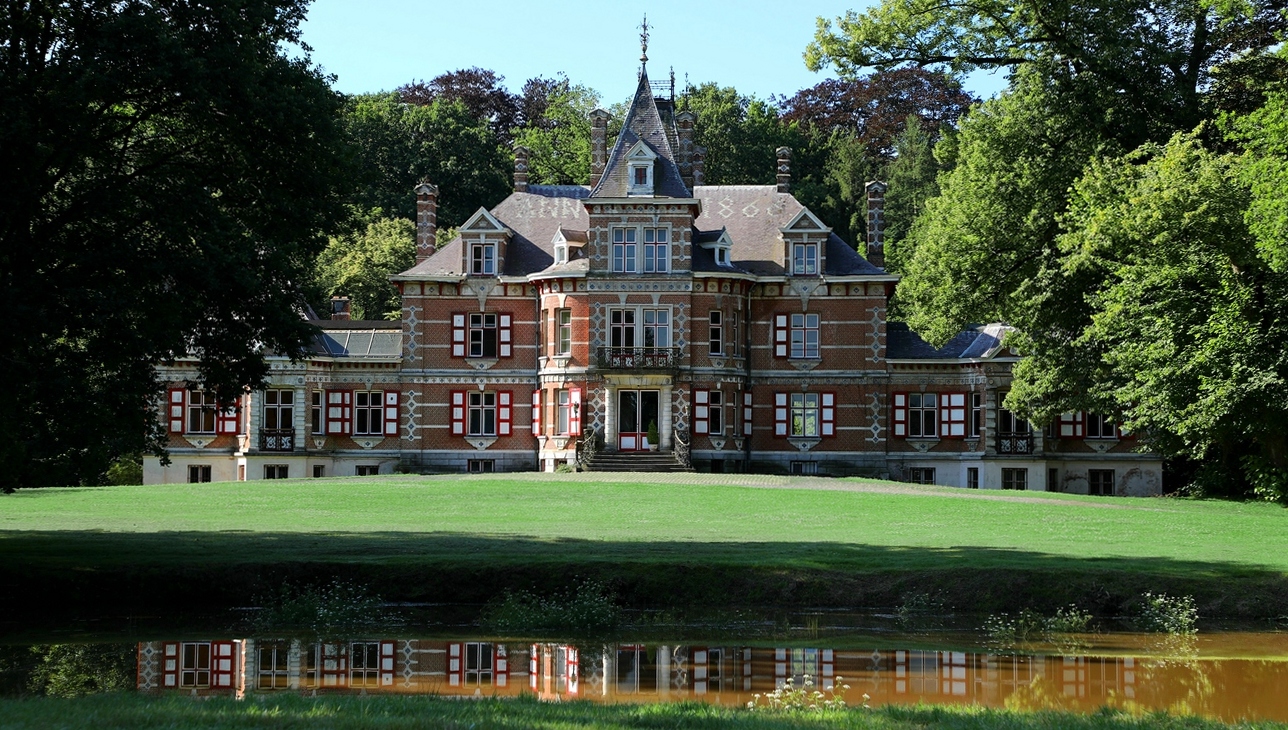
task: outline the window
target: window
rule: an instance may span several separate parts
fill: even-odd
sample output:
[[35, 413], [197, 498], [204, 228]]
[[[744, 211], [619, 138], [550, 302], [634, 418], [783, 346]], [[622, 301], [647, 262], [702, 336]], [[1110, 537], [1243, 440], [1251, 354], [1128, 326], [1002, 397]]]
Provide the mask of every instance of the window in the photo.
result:
[[377, 476], [379, 473], [379, 465], [355, 465], [355, 475], [364, 477], [369, 476]]
[[180, 687], [189, 688], [204, 688], [211, 686], [211, 645], [208, 641], [199, 643], [183, 643], [181, 649], [181, 664]]
[[1088, 493], [1091, 495], [1114, 496], [1115, 492], [1115, 474], [1114, 470], [1097, 469], [1090, 469], [1088, 472], [1089, 488]]
[[217, 406], [214, 394], [201, 390], [190, 390], [188, 394], [188, 426], [187, 433], [194, 434], [216, 434], [216, 422]]
[[1049, 468], [1047, 474], [1047, 480], [1046, 489], [1050, 492], [1056, 492], [1061, 491], [1059, 483], [1059, 471], [1055, 468]]
[[289, 478], [289, 465], [264, 465], [264, 479], [285, 479]]
[[724, 355], [723, 330], [723, 313], [719, 311], [712, 311], [709, 315], [709, 353], [712, 355]]
[[913, 467], [908, 470], [908, 482], [918, 484], [932, 485], [935, 484], [935, 469], [924, 467]]
[[817, 255], [818, 249], [817, 244], [793, 244], [793, 257], [792, 274], [797, 275], [817, 275]]
[[483, 275], [490, 276], [496, 274], [496, 245], [491, 243], [471, 244], [471, 266], [470, 271], [471, 275]]
[[188, 468], [188, 479], [189, 483], [203, 483], [212, 481], [212, 467], [209, 465], [190, 465]]
[[669, 231], [665, 228], [645, 228], [644, 233], [644, 273], [666, 273], [669, 268]]
[[557, 354], [562, 355], [568, 355], [571, 351], [571, 309], [559, 309], [556, 313], [557, 331], [556, 342]]
[[936, 426], [938, 395], [933, 393], [908, 393], [907, 398], [907, 436], [911, 438], [933, 438], [937, 435]]
[[723, 396], [721, 391], [717, 390], [708, 391], [708, 413], [709, 433], [719, 436], [724, 433], [723, 414]]
[[729, 247], [721, 246], [715, 249], [715, 261], [718, 266], [730, 266], [731, 264]]
[[311, 391], [310, 398], [310, 430], [312, 434], [321, 435], [324, 433], [323, 407], [323, 392], [319, 390]]
[[1027, 468], [1002, 468], [1002, 488], [1006, 490], [1027, 490]]
[[469, 642], [465, 646], [464, 686], [491, 686], [493, 677], [493, 657], [492, 644]]
[[790, 464], [790, 470], [792, 475], [810, 475], [817, 474], [817, 469], [818, 463], [811, 461], [792, 461]]
[[566, 435], [570, 434], [572, 402], [570, 390], [559, 390], [557, 394], [557, 435]]
[[625, 348], [634, 347], [636, 343], [635, 325], [636, 319], [636, 311], [632, 309], [616, 309], [610, 311], [610, 345], [615, 348]]
[[497, 358], [498, 328], [498, 316], [493, 313], [477, 313], [469, 315], [469, 357], [476, 358]]
[[998, 429], [1000, 435], [1004, 437], [1011, 436], [1026, 436], [1031, 434], [1032, 430], [1031, 424], [1025, 420], [1018, 417], [1007, 409], [999, 409]]
[[633, 186], [638, 187], [645, 186], [647, 185], [648, 171], [646, 167], [640, 166], [634, 166], [631, 168], [633, 176]]
[[969, 437], [979, 437], [982, 431], [982, 395], [975, 392], [970, 395], [971, 408], [969, 426]]
[[644, 327], [644, 348], [664, 348], [670, 346], [669, 309], [647, 309], [643, 311]]
[[811, 359], [819, 357], [819, 314], [812, 314], [800, 313], [791, 315], [791, 358], [807, 358]]
[[383, 399], [384, 391], [357, 391], [355, 395], [354, 424], [354, 434], [361, 436], [382, 436], [384, 432]]
[[325, 465], [314, 465], [312, 469], [312, 474], [314, 478], [321, 478], [325, 477], [326, 469]]
[[495, 470], [495, 460], [488, 460], [472, 459], [468, 461], [467, 468], [469, 473], [493, 473]]
[[555, 264], [564, 263], [567, 261], [567, 246], [562, 244], [555, 246]]
[[470, 392], [468, 410], [468, 436], [495, 436], [497, 432], [496, 392]]
[[263, 419], [262, 428], [269, 430], [294, 429], [293, 410], [293, 400], [294, 392], [290, 390], [269, 389], [264, 391], [263, 402]]
[[288, 664], [289, 646], [287, 642], [281, 641], [262, 641], [257, 644], [257, 688], [262, 690], [287, 689], [289, 685], [288, 678]]
[[792, 393], [791, 398], [791, 436], [798, 437], [815, 438], [819, 436], [819, 395], [815, 393]]
[[979, 470], [976, 466], [967, 468], [966, 483], [967, 488], [972, 489], [979, 489]]
[[635, 273], [637, 269], [637, 229], [631, 228], [613, 228], [612, 233], [612, 271], [622, 273]]
[[350, 651], [350, 686], [356, 688], [379, 687], [379, 642], [356, 642], [351, 644]]
[[1116, 427], [1110, 417], [1092, 413], [1085, 414], [1086, 438], [1091, 439], [1116, 439], [1118, 436]]
[[1059, 416], [1056, 422], [1059, 438], [1082, 438], [1084, 433], [1083, 426], [1083, 415], [1081, 411], [1070, 413], [1064, 413]]

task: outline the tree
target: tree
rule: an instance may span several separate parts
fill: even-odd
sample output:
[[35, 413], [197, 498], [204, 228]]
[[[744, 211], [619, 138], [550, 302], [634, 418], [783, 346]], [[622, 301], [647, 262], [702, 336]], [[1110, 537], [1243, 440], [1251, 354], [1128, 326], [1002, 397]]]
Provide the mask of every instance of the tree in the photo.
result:
[[415, 224], [410, 219], [385, 217], [379, 208], [361, 214], [355, 213], [355, 230], [330, 238], [327, 248], [317, 257], [316, 272], [318, 285], [326, 297], [340, 295], [350, 297], [354, 319], [398, 319], [401, 313], [401, 301], [398, 291], [391, 283], [389, 277], [413, 267], [416, 259]]
[[[1264, 104], [1256, 110], [1230, 119], [1231, 137], [1243, 145], [1246, 151], [1240, 166], [1240, 179], [1250, 187], [1251, 199], [1247, 216], [1247, 221], [1263, 257], [1279, 272], [1288, 271], [1288, 80], [1282, 78], [1263, 96]], [[1288, 60], [1288, 50], [1282, 50], [1274, 58], [1281, 62]]]
[[428, 82], [416, 81], [398, 88], [396, 92], [403, 103], [419, 106], [430, 106], [436, 101], [451, 103], [458, 102], [475, 118], [487, 122], [501, 144], [509, 147], [515, 128], [525, 123], [524, 114], [527, 110], [526, 99], [511, 94], [503, 86], [504, 78], [489, 70], [474, 67], [441, 74]]
[[895, 157], [888, 167], [884, 178], [889, 185], [885, 200], [885, 234], [886, 268], [895, 273], [902, 273], [911, 257], [911, 247], [902, 245], [911, 226], [923, 210], [927, 200], [937, 195], [939, 191], [937, 180], [939, 165], [934, 154], [934, 146], [930, 136], [923, 128], [917, 115], [908, 115], [903, 132], [894, 139]]
[[214, 3], [88, 0], [77, 3], [29, 2], [0, 9], [0, 233], [0, 289], [9, 324], [0, 352], [6, 387], [0, 398], [0, 488], [99, 482], [114, 455], [162, 450], [155, 364], [189, 354], [201, 355], [200, 381], [226, 402], [263, 380], [265, 351], [298, 354], [312, 340], [313, 328], [302, 320], [302, 288], [327, 232], [343, 215], [342, 195], [349, 172], [339, 114], [342, 101], [307, 57], [285, 55], [282, 47], [298, 43], [305, 2], [248, 0]]
[[345, 128], [357, 151], [358, 170], [354, 177], [356, 188], [353, 201], [358, 210], [383, 209], [389, 216], [411, 219], [415, 218], [413, 187], [426, 177], [441, 189], [437, 219], [441, 227], [457, 226], [481, 207], [492, 207], [511, 191], [510, 173], [512, 161], [487, 123], [473, 116], [462, 104], [436, 100], [424, 107], [402, 103], [397, 94], [375, 94], [351, 97], [344, 113]]
[[706, 183], [713, 185], [740, 184], [772, 184], [775, 180], [776, 161], [775, 150], [792, 139], [780, 123], [777, 109], [769, 102], [739, 94], [733, 87], [721, 87], [711, 81], [686, 88], [681, 100], [681, 107], [698, 115], [693, 131], [695, 144], [706, 148], [704, 167]]
[[540, 117], [529, 119], [528, 126], [516, 132], [516, 142], [532, 151], [529, 160], [530, 182], [537, 184], [565, 185], [587, 183], [590, 173], [590, 129], [589, 113], [598, 105], [599, 95], [587, 87], [571, 84], [565, 78], [557, 80], [532, 79], [525, 87], [525, 99], [531, 98], [530, 111], [541, 109]]

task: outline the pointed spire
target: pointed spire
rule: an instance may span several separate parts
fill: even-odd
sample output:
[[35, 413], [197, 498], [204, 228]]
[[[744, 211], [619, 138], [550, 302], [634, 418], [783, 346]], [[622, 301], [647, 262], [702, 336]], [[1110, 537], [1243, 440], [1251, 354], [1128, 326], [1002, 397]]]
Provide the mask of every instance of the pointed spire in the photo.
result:
[[639, 26], [641, 30], [640, 37], [642, 50], [640, 60], [642, 64], [646, 64], [648, 59], [647, 54], [649, 35], [649, 25], [647, 21], [647, 14], [645, 14], [641, 26]]

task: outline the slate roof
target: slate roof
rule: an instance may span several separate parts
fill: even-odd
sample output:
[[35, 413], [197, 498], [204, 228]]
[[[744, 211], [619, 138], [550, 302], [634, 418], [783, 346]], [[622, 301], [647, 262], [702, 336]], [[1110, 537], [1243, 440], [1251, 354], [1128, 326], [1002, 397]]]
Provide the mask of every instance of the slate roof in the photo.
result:
[[1009, 328], [1001, 324], [973, 325], [961, 331], [941, 348], [935, 348], [921, 338], [904, 323], [891, 321], [887, 325], [887, 358], [893, 359], [975, 359], [987, 357], [1001, 346], [1003, 338]]
[[691, 194], [681, 177], [663, 120], [654, 100], [646, 72], [642, 71], [634, 100], [615, 144], [608, 156], [604, 172], [598, 184], [590, 193], [590, 197], [615, 198], [628, 197], [629, 172], [625, 157], [638, 140], [642, 140], [658, 157], [654, 171], [654, 197], [690, 198]]

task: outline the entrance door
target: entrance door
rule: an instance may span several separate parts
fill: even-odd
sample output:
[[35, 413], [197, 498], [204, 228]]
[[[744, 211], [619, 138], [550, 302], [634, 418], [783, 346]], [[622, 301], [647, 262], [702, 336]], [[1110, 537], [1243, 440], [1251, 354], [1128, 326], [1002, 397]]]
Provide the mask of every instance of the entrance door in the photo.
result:
[[638, 451], [648, 448], [647, 433], [650, 423], [655, 423], [660, 430], [660, 390], [618, 390], [618, 421], [619, 451]]

